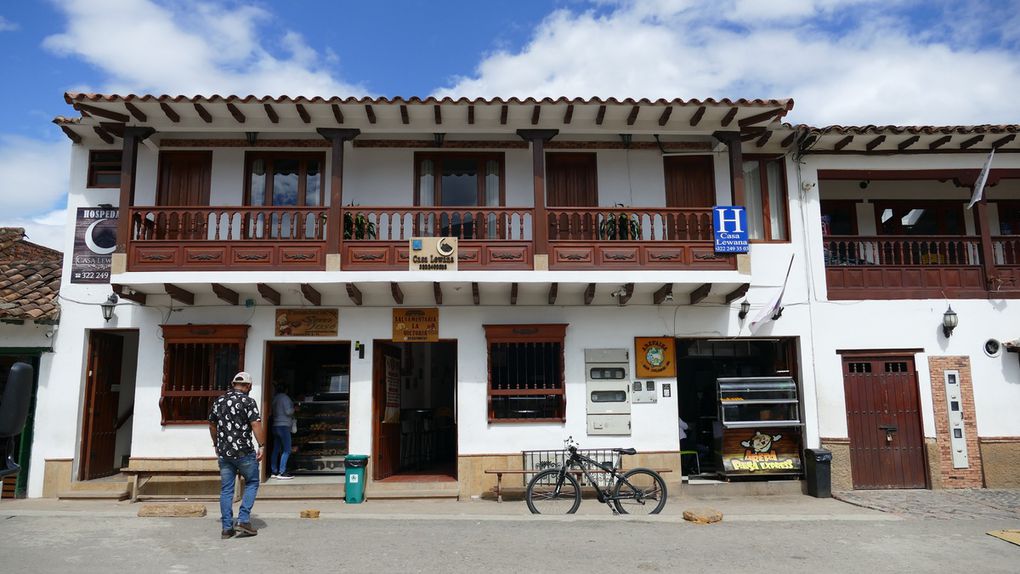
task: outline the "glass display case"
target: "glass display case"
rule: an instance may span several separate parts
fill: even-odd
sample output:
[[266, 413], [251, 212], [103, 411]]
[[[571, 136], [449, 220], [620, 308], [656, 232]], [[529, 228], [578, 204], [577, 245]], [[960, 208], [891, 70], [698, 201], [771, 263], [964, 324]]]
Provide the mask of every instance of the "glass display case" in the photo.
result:
[[761, 377], [741, 378], [721, 378], [717, 380], [720, 404], [720, 419], [724, 428], [743, 428], [767, 425], [771, 427], [796, 426], [801, 424], [797, 383], [791, 377]]
[[719, 402], [719, 422], [714, 433], [717, 468], [726, 479], [776, 476], [799, 477], [802, 471], [802, 437], [798, 385], [792, 377], [735, 377], [717, 379]]
[[292, 437], [292, 445], [295, 451], [290, 458], [293, 472], [302, 474], [315, 473], [344, 473], [344, 459], [348, 453], [348, 418], [349, 406], [347, 400], [329, 400], [325, 401], [304, 401], [296, 404], [295, 415], [297, 430]]

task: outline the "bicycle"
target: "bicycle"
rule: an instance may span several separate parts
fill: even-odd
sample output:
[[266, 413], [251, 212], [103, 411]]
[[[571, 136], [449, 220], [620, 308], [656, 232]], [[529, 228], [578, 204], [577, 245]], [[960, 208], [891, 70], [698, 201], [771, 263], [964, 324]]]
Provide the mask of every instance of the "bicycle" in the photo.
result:
[[[666, 503], [667, 493], [665, 482], [659, 474], [648, 468], [636, 468], [621, 474], [617, 468], [621, 466], [623, 456], [637, 454], [634, 448], [616, 448], [611, 450], [618, 455], [611, 467], [579, 453], [571, 435], [564, 442], [569, 455], [561, 467], [545, 470], [535, 475], [526, 488], [526, 502], [532, 514], [574, 514], [579, 507], [582, 497], [581, 488], [574, 474], [581, 473], [594, 488], [597, 500], [610, 506], [614, 514], [659, 514]], [[588, 471], [591, 466], [610, 474], [610, 483], [604, 490]]]

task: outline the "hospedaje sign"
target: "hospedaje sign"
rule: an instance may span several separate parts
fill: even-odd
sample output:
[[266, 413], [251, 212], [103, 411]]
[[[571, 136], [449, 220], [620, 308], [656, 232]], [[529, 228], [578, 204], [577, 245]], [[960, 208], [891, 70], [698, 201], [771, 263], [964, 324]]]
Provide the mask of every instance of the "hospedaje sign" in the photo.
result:
[[742, 206], [714, 206], [713, 212], [714, 247], [715, 253], [747, 253], [749, 249], [749, 239], [746, 208]]
[[75, 234], [71, 267], [70, 283], [109, 283], [110, 279], [112, 255], [116, 248], [118, 213], [118, 208], [78, 208], [76, 213]]

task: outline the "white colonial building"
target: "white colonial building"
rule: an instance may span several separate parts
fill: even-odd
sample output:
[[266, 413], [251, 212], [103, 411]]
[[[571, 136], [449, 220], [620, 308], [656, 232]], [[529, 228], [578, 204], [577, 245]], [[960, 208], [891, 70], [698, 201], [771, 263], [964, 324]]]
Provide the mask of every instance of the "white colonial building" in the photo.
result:
[[[262, 487], [265, 495], [339, 494], [345, 454], [370, 454], [368, 496], [475, 496], [491, 492], [497, 477], [485, 471], [537, 468], [572, 435], [585, 448], [635, 447], [640, 453], [626, 464], [668, 469], [667, 482], [678, 486], [683, 475], [799, 486], [804, 448], [830, 447], [836, 488], [1016, 486], [1020, 453], [1020, 365], [1005, 343], [1018, 336], [1020, 172], [1016, 126], [819, 129], [782, 123], [792, 100], [408, 99], [205, 97], [67, 94], [79, 117], [55, 120], [73, 142], [61, 323], [40, 377], [29, 496], [124, 496], [129, 478], [151, 479], [135, 493], [164, 496], [210, 490], [215, 457], [204, 421], [210, 402], [240, 368], [255, 375], [254, 393], [268, 414], [274, 381], [300, 404], [289, 467], [300, 479]], [[716, 207], [744, 206], [750, 246], [747, 254], [716, 247]], [[971, 210], [965, 206], [991, 149], [996, 151], [984, 198]], [[951, 304], [959, 327], [942, 331]]]

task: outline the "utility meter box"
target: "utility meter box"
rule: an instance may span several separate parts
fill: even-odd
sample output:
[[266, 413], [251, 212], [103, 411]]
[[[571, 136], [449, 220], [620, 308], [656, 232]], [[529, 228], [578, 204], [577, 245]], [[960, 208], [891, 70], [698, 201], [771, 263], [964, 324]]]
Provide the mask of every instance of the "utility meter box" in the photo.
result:
[[657, 403], [657, 384], [655, 380], [651, 380], [639, 381], [637, 380], [632, 382], [632, 401], [634, 404], [647, 403]]
[[589, 435], [631, 435], [631, 411], [629, 367], [629, 351], [625, 349], [585, 349], [585, 365], [587, 400], [587, 431]]

